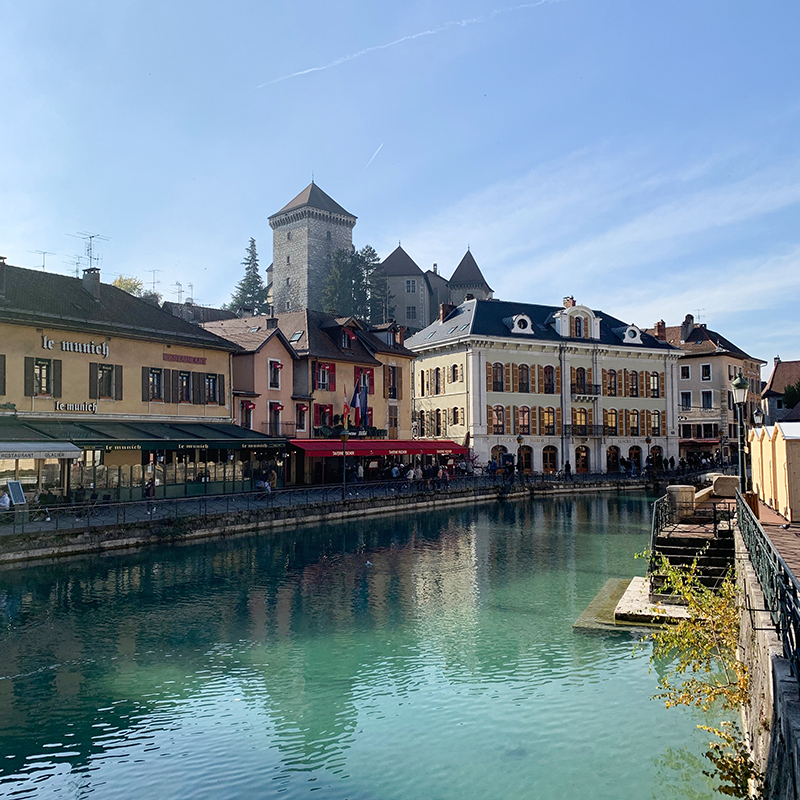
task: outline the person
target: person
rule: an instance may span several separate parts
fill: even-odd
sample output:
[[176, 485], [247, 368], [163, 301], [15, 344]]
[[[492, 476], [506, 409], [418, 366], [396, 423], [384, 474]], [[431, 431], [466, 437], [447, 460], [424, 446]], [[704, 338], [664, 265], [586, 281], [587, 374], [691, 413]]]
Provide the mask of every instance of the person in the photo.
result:
[[268, 483], [271, 491], [275, 491], [277, 487], [278, 479], [277, 473], [274, 467], [271, 467], [268, 478]]
[[10, 510], [10, 498], [7, 492], [4, 489], [0, 495], [0, 511], [6, 511]]
[[392, 467], [391, 471], [391, 475], [393, 479], [398, 479], [400, 476], [400, 469], [396, 462]]
[[675, 461], [674, 456], [670, 456], [669, 461], [669, 466], [670, 472], [673, 472], [675, 468]]
[[564, 476], [565, 480], [571, 480], [571, 475], [572, 471], [570, 462], [566, 460], [564, 467]]
[[146, 483], [144, 492], [147, 503], [147, 512], [149, 516], [156, 511], [156, 507], [153, 501], [155, 497], [155, 482], [153, 478], [150, 478]]
[[363, 483], [364, 479], [364, 468], [362, 463], [359, 463], [357, 467], [357, 483]]

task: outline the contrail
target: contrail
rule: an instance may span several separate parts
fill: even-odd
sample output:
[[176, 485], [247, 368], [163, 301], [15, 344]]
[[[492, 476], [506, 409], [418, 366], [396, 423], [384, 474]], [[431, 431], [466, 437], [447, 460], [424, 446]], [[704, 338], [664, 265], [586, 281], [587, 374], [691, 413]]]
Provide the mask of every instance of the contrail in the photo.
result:
[[367, 169], [379, 152], [383, 146], [383, 142], [381, 144], [368, 162], [364, 169], [364, 171]]
[[257, 86], [258, 89], [299, 76], [332, 68], [372, 52], [390, 48], [405, 42], [423, 37], [434, 35], [455, 27], [465, 27], [480, 23], [484, 23], [499, 15], [521, 10], [533, 8], [552, 2], [559, 2], [563, 0], [538, 0], [538, 2], [526, 3], [510, 7], [498, 8], [483, 16], [447, 22], [436, 28], [405, 36], [385, 44], [372, 46], [352, 54], [341, 57], [325, 65], [313, 67], [292, 73], [272, 80]]

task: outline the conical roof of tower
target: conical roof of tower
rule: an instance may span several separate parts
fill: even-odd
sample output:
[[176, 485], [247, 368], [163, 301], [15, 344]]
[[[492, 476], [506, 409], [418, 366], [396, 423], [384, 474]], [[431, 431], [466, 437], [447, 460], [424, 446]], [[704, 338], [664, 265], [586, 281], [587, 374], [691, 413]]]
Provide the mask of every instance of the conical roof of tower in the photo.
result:
[[420, 268], [403, 249], [400, 245], [382, 262], [382, 267], [386, 275], [393, 275], [395, 276], [424, 274]]
[[281, 209], [270, 217], [270, 219], [284, 213], [304, 207], [308, 207], [339, 215], [350, 217], [356, 219], [355, 215], [350, 214], [312, 181], [308, 186], [293, 199]]
[[493, 291], [486, 281], [470, 251], [468, 250], [457, 267], [449, 281], [450, 285], [484, 285], [488, 291]]

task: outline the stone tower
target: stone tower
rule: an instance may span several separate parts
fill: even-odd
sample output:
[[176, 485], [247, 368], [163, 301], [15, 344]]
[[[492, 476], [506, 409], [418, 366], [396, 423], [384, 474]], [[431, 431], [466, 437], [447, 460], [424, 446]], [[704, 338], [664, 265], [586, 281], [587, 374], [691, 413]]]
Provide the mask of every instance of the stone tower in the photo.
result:
[[334, 252], [339, 249], [353, 250], [352, 231], [357, 218], [345, 210], [313, 182], [279, 211], [268, 218], [273, 232], [272, 294], [275, 313], [305, 309], [322, 310], [322, 293]]

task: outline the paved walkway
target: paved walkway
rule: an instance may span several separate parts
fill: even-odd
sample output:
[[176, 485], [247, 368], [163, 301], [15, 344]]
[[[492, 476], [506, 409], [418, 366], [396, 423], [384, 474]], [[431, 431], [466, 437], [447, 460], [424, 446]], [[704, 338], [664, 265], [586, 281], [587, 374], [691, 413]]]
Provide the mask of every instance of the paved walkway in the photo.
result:
[[790, 523], [761, 501], [759, 501], [759, 516], [761, 525], [764, 531], [773, 543], [779, 553], [795, 576], [800, 576], [800, 523]]

